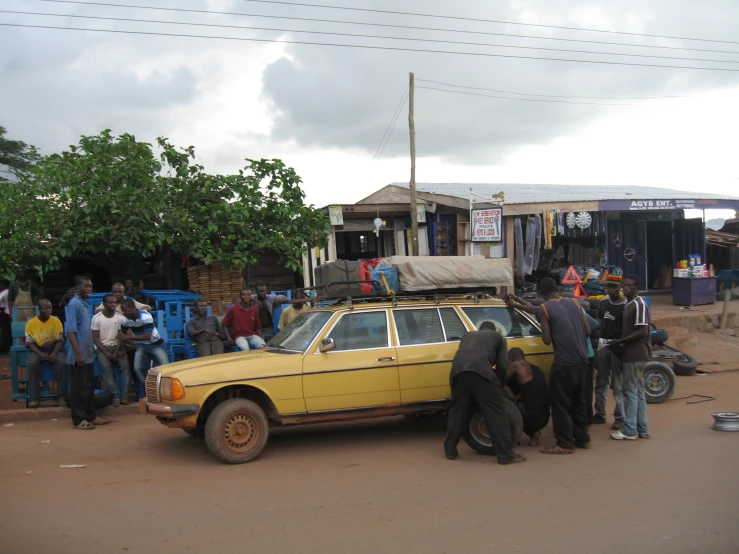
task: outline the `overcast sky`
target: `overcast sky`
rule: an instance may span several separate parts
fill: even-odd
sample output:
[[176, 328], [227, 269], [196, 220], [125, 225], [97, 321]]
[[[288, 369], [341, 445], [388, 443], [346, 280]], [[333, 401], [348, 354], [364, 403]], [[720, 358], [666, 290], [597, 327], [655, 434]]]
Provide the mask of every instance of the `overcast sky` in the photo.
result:
[[[95, 134], [106, 128], [150, 141], [162, 135], [183, 146], [194, 145], [203, 164], [213, 172], [236, 171], [247, 157], [280, 157], [304, 178], [308, 200], [318, 205], [358, 200], [389, 183], [409, 179], [407, 101], [402, 107], [393, 132], [379, 160], [372, 159], [414, 72], [420, 86], [500, 96], [573, 102], [536, 102], [458, 94], [420, 88], [416, 89], [417, 180], [431, 182], [504, 182], [606, 185], [647, 185], [738, 195], [739, 72], [565, 62], [502, 57], [463, 55], [13, 27], [0, 27], [0, 124], [8, 129], [9, 137], [33, 143], [49, 154], [76, 142], [81, 134]], [[577, 31], [486, 22], [302, 7], [241, 0], [119, 0], [115, 3], [252, 14], [245, 16], [91, 6], [34, 0], [2, 0], [2, 10], [276, 28], [291, 32], [100, 20], [0, 13], [1, 23], [304, 41], [644, 64], [739, 69], [739, 4], [734, 0], [510, 1], [456, 0], [322, 0], [315, 3], [657, 35], [709, 39], [716, 42]], [[300, 30], [536, 47], [529, 49], [309, 34]], [[254, 14], [475, 31], [463, 33], [258, 17]], [[680, 57], [684, 60], [549, 51], [544, 48]], [[494, 35], [490, 33], [622, 43], [615, 45]], [[730, 51], [734, 53], [683, 50], [678, 48]]]

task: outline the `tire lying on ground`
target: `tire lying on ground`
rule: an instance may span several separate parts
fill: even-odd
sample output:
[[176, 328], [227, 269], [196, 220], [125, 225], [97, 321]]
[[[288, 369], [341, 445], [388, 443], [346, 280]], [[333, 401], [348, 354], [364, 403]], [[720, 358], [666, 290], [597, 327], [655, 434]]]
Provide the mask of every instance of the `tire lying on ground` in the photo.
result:
[[225, 463], [236, 464], [249, 462], [258, 456], [266, 445], [269, 434], [269, 427], [267, 418], [261, 407], [254, 402], [243, 398], [233, 398], [222, 402], [216, 406], [207, 419], [204, 434], [207, 445], [212, 454]]
[[[480, 410], [475, 405], [469, 415], [463, 436], [465, 443], [478, 453], [488, 455], [496, 455], [495, 450], [491, 442], [488, 430]], [[513, 445], [516, 446], [523, 431], [523, 419], [521, 413], [514, 403], [504, 397], [505, 410], [509, 421], [509, 430]]]
[[675, 375], [684, 376], [690, 376], [694, 375], [698, 365], [697, 361], [691, 356], [683, 352], [680, 352], [675, 356], [672, 369]]
[[651, 361], [645, 364], [643, 371], [643, 379], [646, 398], [647, 403], [661, 403], [669, 399], [672, 395], [674, 391], [676, 379], [673, 371], [667, 364], [656, 361]]

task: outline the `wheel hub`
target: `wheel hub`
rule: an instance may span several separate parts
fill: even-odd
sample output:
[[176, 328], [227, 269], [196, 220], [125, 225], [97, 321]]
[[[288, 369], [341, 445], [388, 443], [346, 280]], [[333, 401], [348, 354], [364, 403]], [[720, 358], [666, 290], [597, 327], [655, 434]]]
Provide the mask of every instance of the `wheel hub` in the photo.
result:
[[253, 418], [245, 414], [239, 414], [234, 416], [226, 423], [224, 431], [226, 443], [231, 450], [238, 451], [248, 450], [254, 444], [258, 437], [258, 429]]
[[470, 420], [469, 427], [470, 433], [473, 439], [480, 444], [487, 446], [492, 446], [492, 440], [491, 442], [489, 431], [481, 413], [477, 412]]

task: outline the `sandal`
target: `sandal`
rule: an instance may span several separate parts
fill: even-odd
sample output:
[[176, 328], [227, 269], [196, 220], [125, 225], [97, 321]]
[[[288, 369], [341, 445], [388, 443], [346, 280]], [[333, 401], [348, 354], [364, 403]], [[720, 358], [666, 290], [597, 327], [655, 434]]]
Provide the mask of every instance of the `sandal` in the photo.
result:
[[550, 454], [571, 454], [575, 451], [571, 449], [567, 449], [557, 446], [558, 445], [553, 445], [540, 450], [541, 453]]
[[85, 420], [83, 420], [79, 424], [72, 426], [76, 429], [85, 430], [90, 430], [95, 428], [95, 426], [91, 423]]
[[111, 422], [108, 420], [106, 420], [99, 417], [96, 417], [91, 423], [96, 426], [99, 426], [108, 424]]

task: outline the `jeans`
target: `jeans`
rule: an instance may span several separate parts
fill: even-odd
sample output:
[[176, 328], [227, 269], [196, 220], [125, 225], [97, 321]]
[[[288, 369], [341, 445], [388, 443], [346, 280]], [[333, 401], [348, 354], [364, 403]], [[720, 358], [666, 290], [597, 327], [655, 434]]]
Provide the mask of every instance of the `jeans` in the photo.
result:
[[[46, 362], [32, 351], [29, 355], [27, 370], [28, 368], [28, 388], [30, 400], [32, 401], [40, 399], [40, 388], [39, 386], [42, 366]], [[67, 398], [67, 369], [66, 358], [63, 352], [58, 352], [55, 361], [50, 364], [54, 378], [57, 382], [57, 398]]]
[[598, 368], [595, 392], [595, 412], [596, 416], [606, 417], [606, 406], [608, 394], [608, 389], [612, 384], [614, 399], [616, 403], [614, 414], [616, 422], [624, 422], [624, 401], [622, 391], [622, 382], [621, 359], [614, 354], [608, 346], [599, 350], [597, 354], [598, 358]]
[[590, 442], [584, 392], [586, 373], [592, 369], [587, 362], [565, 365], [553, 364], [550, 376], [550, 397], [553, 428], [557, 446], [564, 449], [573, 449], [575, 444], [582, 445]]
[[134, 370], [137, 378], [141, 383], [145, 383], [146, 377], [150, 368], [168, 364], [169, 360], [168, 354], [163, 346], [158, 346], [154, 347], [141, 347], [136, 349], [134, 364]]
[[83, 421], [91, 422], [95, 420], [97, 416], [94, 399], [95, 395], [95, 381], [94, 368], [92, 362], [81, 367], [75, 364], [71, 368], [71, 383], [69, 395], [69, 403], [71, 411], [72, 422], [75, 427]]
[[238, 348], [243, 351], [246, 351], [250, 349], [256, 349], [263, 348], [266, 344], [264, 340], [260, 336], [256, 335], [252, 335], [247, 337], [239, 337], [235, 339], [235, 343]]
[[[113, 401], [120, 401], [121, 397], [127, 396], [130, 384], [130, 374], [127, 356], [120, 359], [109, 360], [102, 352], [98, 351], [97, 355], [97, 359], [102, 369], [105, 388], [111, 392], [113, 396]], [[120, 375], [120, 391], [117, 387], [113, 372], [114, 365], [118, 368]], [[117, 347], [111, 346], [105, 348], [111, 353], [115, 351]]]
[[643, 379], [643, 368], [647, 362], [622, 362], [622, 369], [623, 389], [625, 422], [621, 430], [622, 434], [629, 436], [634, 436], [638, 434], [648, 434], [648, 428], [646, 398]]

